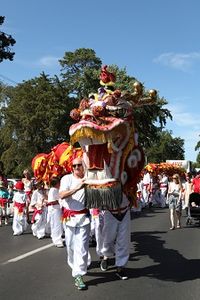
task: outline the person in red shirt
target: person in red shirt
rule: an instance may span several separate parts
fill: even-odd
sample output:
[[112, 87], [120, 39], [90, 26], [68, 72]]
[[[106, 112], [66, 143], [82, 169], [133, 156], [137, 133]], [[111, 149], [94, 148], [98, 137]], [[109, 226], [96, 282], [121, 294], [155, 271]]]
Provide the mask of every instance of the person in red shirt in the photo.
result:
[[194, 177], [192, 181], [193, 189], [194, 193], [196, 193], [200, 194], [200, 172], [197, 172], [196, 177], [195, 175], [195, 179]]

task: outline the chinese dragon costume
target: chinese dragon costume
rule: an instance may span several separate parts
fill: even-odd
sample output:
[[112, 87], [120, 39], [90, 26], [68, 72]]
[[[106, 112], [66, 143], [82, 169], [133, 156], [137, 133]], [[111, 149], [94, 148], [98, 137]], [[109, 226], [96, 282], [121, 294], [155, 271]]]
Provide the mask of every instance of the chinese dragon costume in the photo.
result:
[[[45, 181], [48, 183], [53, 176], [60, 176], [71, 172], [71, 163], [74, 157], [81, 156], [85, 164], [85, 181], [86, 203], [86, 208], [115, 209], [119, 209], [122, 199], [122, 193], [125, 193], [133, 205], [135, 205], [137, 185], [140, 173], [144, 166], [144, 153], [142, 148], [138, 143], [138, 134], [134, 124], [134, 120], [133, 116], [134, 108], [156, 103], [157, 94], [155, 90], [150, 90], [147, 96], [144, 96], [142, 84], [136, 81], [133, 85], [133, 92], [125, 92], [114, 88], [116, 79], [114, 74], [108, 71], [107, 66], [103, 66], [101, 70], [100, 79], [101, 86], [96, 93], [92, 94], [81, 100], [78, 108], [74, 108], [69, 114], [75, 122], [69, 129], [70, 143], [65, 142], [54, 147], [49, 155], [44, 153], [36, 155], [32, 161], [32, 166], [36, 179]], [[79, 143], [80, 148], [73, 147], [75, 143]]]

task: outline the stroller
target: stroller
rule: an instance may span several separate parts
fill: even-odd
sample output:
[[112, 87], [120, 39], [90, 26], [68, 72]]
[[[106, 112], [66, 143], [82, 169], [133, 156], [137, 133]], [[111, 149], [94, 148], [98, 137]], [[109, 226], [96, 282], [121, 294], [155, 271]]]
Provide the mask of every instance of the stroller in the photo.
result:
[[186, 225], [192, 225], [194, 221], [198, 221], [199, 226], [200, 224], [200, 194], [198, 193], [191, 193], [189, 199], [189, 204], [187, 216], [186, 223]]

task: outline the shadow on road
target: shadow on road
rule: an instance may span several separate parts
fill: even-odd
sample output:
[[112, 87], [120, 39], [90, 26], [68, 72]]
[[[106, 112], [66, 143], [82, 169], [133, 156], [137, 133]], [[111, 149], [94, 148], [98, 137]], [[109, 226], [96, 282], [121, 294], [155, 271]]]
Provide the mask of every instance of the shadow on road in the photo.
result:
[[164, 232], [155, 231], [153, 232], [137, 232], [132, 234], [131, 239], [133, 243], [134, 240], [135, 248], [135, 253], [130, 256], [130, 260], [136, 260], [138, 256], [148, 256], [157, 264], [141, 268], [128, 269], [130, 278], [133, 278], [144, 277], [144, 276], [161, 280], [166, 281], [181, 282], [191, 280], [200, 279], [200, 259], [187, 259], [176, 250], [172, 249], [168, 249], [164, 248], [165, 241], [160, 239], [160, 237], [154, 235], [166, 233]]
[[[126, 268], [129, 278], [134, 278], [147, 277], [165, 281], [180, 282], [195, 280], [200, 278], [200, 259], [187, 259], [176, 250], [172, 249], [168, 249], [164, 248], [165, 241], [156, 235], [161, 235], [167, 232], [155, 231], [150, 232], [136, 232], [131, 235], [131, 241], [134, 242], [135, 253], [130, 255], [130, 261], [138, 261], [142, 259], [142, 256], [147, 256], [153, 260], [154, 264], [150, 266], [138, 268]], [[99, 261], [93, 261], [91, 269], [99, 269], [96, 273], [94, 270], [88, 272], [88, 277], [96, 277], [87, 281], [89, 285], [96, 285], [108, 282], [119, 280], [115, 274], [114, 259], [111, 259], [110, 262], [109, 270], [105, 272], [100, 271], [99, 266]]]

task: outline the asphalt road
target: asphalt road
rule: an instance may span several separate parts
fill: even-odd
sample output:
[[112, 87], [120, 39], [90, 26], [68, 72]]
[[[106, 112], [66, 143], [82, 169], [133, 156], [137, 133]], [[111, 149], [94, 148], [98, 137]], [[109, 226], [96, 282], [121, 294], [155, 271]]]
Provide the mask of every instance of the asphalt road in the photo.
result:
[[33, 237], [30, 230], [26, 234], [16, 237], [12, 236], [12, 232], [11, 225], [7, 226], [3, 225], [0, 229], [0, 300], [40, 300], [89, 299], [106, 300], [131, 299], [144, 300], [148, 299], [157, 300], [200, 300], [200, 227], [196, 225], [190, 226], [185, 226], [185, 218], [183, 215], [183, 228], [172, 231], [169, 230], [169, 222], [168, 209], [145, 209], [139, 217], [133, 216], [131, 231], [131, 253], [129, 262], [127, 268], [129, 279], [125, 281], [120, 280], [115, 276], [114, 261], [107, 272], [102, 272], [99, 268], [98, 260], [95, 252], [95, 248], [90, 248], [93, 262], [85, 279], [89, 288], [85, 291], [79, 291], [74, 287], [74, 283], [71, 275], [71, 271], [66, 263], [66, 248], [59, 249], [52, 246], [50, 237], [39, 241]]

